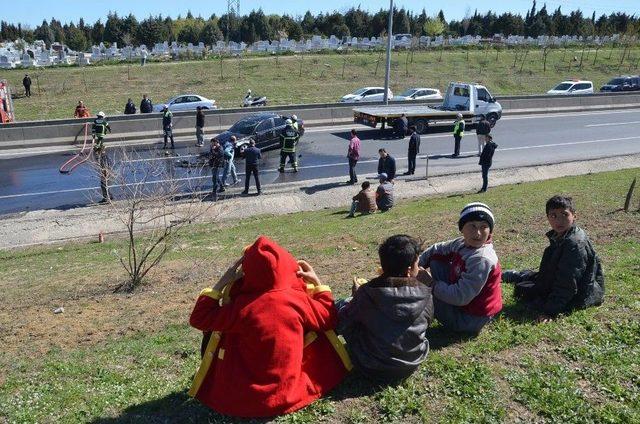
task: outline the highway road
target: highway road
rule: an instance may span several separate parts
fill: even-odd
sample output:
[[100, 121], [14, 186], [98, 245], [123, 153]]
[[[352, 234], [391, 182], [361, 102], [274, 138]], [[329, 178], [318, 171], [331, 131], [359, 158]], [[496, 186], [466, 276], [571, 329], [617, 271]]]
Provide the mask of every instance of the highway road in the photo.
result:
[[[609, 111], [506, 116], [498, 122], [492, 133], [499, 147], [494, 157], [493, 168], [512, 168], [531, 165], [557, 163], [574, 160], [583, 160], [640, 153], [640, 109]], [[50, 153], [28, 156], [0, 151], [0, 215], [25, 211], [56, 208], [67, 209], [94, 203], [100, 199], [99, 180], [94, 168], [85, 164], [68, 175], [59, 174], [58, 168], [71, 157], [72, 153]], [[294, 182], [309, 181], [310, 186], [317, 184], [314, 180], [342, 176], [348, 179], [346, 156], [349, 134], [352, 125], [308, 128], [299, 145], [299, 172], [277, 173], [279, 151], [264, 152], [261, 167], [261, 181], [266, 192], [276, 185]], [[132, 181], [143, 170], [160, 170], [157, 179], [164, 180], [167, 171], [184, 183], [206, 191], [212, 185], [206, 169], [185, 168], [181, 163], [197, 161], [198, 155], [205, 151], [194, 146], [195, 137], [178, 143], [176, 150], [177, 157], [165, 157], [160, 149], [162, 144], [137, 148], [130, 163]], [[453, 138], [448, 130], [444, 132], [423, 135], [416, 177], [425, 175], [428, 155], [429, 176], [474, 171], [479, 171], [475, 131], [467, 131], [462, 142], [462, 157], [450, 158], [453, 148]], [[376, 171], [379, 148], [385, 147], [397, 160], [398, 175], [405, 171], [408, 136], [405, 140], [381, 138], [378, 130], [356, 126], [362, 141], [362, 155], [357, 167], [358, 175], [371, 177]], [[236, 163], [243, 184], [231, 188], [225, 195], [237, 195], [244, 187], [244, 164], [240, 161]], [[116, 199], [124, 194], [117, 186], [113, 191]], [[398, 182], [405, 178], [415, 178], [399, 176]]]

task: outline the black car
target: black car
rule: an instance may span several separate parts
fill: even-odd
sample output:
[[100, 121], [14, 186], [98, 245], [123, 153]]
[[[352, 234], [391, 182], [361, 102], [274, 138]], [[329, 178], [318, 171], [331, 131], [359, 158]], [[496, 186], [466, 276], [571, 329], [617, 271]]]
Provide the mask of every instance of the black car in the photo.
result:
[[614, 78], [600, 88], [600, 92], [612, 92], [633, 91], [640, 90], [640, 76], [622, 76]]
[[[230, 140], [231, 136], [236, 136], [236, 153], [241, 154], [248, 145], [251, 139], [256, 140], [256, 146], [263, 150], [267, 150], [276, 149], [281, 147], [280, 136], [286, 125], [286, 121], [289, 117], [270, 112], [263, 112], [250, 115], [236, 122], [233, 126], [216, 137], [223, 144]], [[298, 123], [300, 135], [304, 135], [304, 128], [303, 121], [298, 119]]]

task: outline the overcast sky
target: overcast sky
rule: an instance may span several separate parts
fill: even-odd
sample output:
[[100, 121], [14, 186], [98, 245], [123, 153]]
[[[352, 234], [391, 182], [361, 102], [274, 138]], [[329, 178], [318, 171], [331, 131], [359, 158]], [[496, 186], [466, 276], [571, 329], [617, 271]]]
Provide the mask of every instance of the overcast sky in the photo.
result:
[[[220, 15], [226, 12], [227, 0], [220, 0], [193, 2], [181, 2], [174, 0], [135, 1], [129, 0], [113, 0], [102, 2], [85, 2], [62, 0], [47, 2], [32, 0], [18, 0], [11, 2], [5, 2], [0, 19], [14, 23], [21, 23], [33, 27], [40, 24], [43, 19], [49, 20], [53, 17], [64, 22], [77, 22], [80, 17], [91, 24], [100, 18], [104, 22], [109, 9], [121, 15], [132, 13], [140, 20], [152, 14], [175, 17], [186, 14], [189, 9], [196, 16], [208, 17], [214, 13]], [[240, 13], [244, 14], [261, 7], [265, 13], [286, 14], [295, 16], [302, 15], [309, 9], [314, 15], [321, 12], [344, 11], [360, 5], [362, 9], [373, 11], [389, 7], [389, 0], [346, 1], [336, 0], [312, 1], [308, 0], [287, 1], [278, 0], [240, 0]], [[397, 6], [418, 12], [425, 8], [428, 14], [432, 15], [442, 8], [447, 20], [464, 18], [465, 14], [472, 14], [476, 8], [481, 13], [491, 10], [498, 13], [510, 11], [524, 16], [531, 6], [532, 0], [488, 1], [484, 0], [468, 1], [449, 1], [399, 0], [394, 2]], [[570, 1], [538, 1], [538, 10], [545, 2], [549, 11], [561, 6], [565, 14], [572, 10], [581, 9], [585, 15], [590, 15], [595, 11], [597, 15], [620, 11], [630, 14], [640, 15], [640, 0], [574, 0]]]

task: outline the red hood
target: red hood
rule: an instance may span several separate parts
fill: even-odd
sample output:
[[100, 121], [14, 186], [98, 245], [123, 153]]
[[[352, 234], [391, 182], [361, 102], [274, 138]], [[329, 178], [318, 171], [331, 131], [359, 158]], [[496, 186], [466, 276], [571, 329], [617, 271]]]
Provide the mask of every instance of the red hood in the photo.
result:
[[240, 290], [245, 293], [258, 293], [281, 289], [306, 287], [303, 280], [295, 275], [299, 267], [294, 257], [286, 250], [270, 239], [264, 236], [260, 236], [253, 245], [246, 249], [243, 258], [242, 267], [244, 274], [242, 285]]

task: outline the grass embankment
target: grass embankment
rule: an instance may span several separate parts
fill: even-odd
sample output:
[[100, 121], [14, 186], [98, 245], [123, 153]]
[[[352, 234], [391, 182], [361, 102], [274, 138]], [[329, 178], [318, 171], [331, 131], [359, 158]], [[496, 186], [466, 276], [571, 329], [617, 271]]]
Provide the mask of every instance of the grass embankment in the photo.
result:
[[[377, 52], [359, 52], [343, 54], [318, 54], [297, 56], [225, 58], [222, 63], [222, 79], [220, 60], [165, 63], [151, 63], [146, 66], [120, 64], [91, 66], [83, 68], [73, 67], [2, 71], [0, 77], [8, 79], [15, 93], [23, 94], [22, 79], [26, 71], [32, 74], [32, 98], [19, 98], [14, 101], [17, 120], [22, 121], [72, 117], [76, 102], [82, 98], [93, 113], [103, 110], [109, 114], [121, 114], [129, 96], [138, 106], [143, 93], [148, 93], [155, 103], [164, 102], [173, 95], [194, 92], [216, 100], [221, 108], [238, 107], [248, 87], [256, 94], [266, 95], [271, 105], [332, 102], [360, 87], [384, 85], [384, 56]], [[551, 49], [547, 57], [546, 72], [543, 72], [543, 58], [541, 50], [497, 50], [490, 48], [467, 51], [461, 49], [445, 50], [440, 61], [440, 51], [393, 52], [391, 86], [395, 95], [410, 87], [434, 87], [444, 90], [449, 81], [474, 81], [484, 83], [494, 95], [545, 93], [563, 79], [579, 77], [593, 81], [597, 89], [612, 77], [621, 73], [638, 73], [639, 48], [632, 49], [620, 65], [623, 48], [588, 49], [582, 56], [582, 48], [574, 47], [566, 49]]]
[[[121, 239], [101, 244], [71, 244], [0, 253], [0, 292], [4, 293], [0, 321], [0, 421], [17, 422], [220, 422], [224, 419], [185, 396], [199, 359], [199, 333], [186, 324], [196, 294], [216, 277], [259, 234], [269, 235], [315, 266], [323, 281], [333, 286], [336, 297], [347, 295], [352, 275], [373, 276], [377, 265], [377, 244], [393, 233], [411, 233], [428, 243], [456, 236], [457, 211], [470, 200], [483, 200], [493, 207], [497, 218], [495, 243], [503, 268], [535, 267], [545, 246], [547, 225], [543, 210], [546, 199], [557, 192], [575, 195], [580, 225], [588, 231], [604, 263], [607, 283], [606, 304], [545, 324], [533, 324], [534, 315], [513, 302], [511, 287], [504, 285], [505, 308], [501, 316], [475, 340], [456, 339], [435, 326], [427, 333], [433, 347], [426, 363], [400, 387], [378, 389], [352, 375], [328, 397], [295, 414], [277, 419], [281, 422], [497, 422], [501, 421], [608, 422], [638, 422], [640, 418], [640, 245], [640, 214], [618, 210], [631, 180], [640, 171], [636, 169], [494, 188], [484, 195], [463, 195], [402, 202], [389, 213], [347, 220], [343, 209], [249, 219], [223, 229], [210, 225], [192, 227], [180, 244], [148, 279], [148, 285], [130, 296], [110, 293], [123, 275], [110, 251], [124, 247]], [[65, 314], [54, 315], [51, 310], [64, 304]]]

